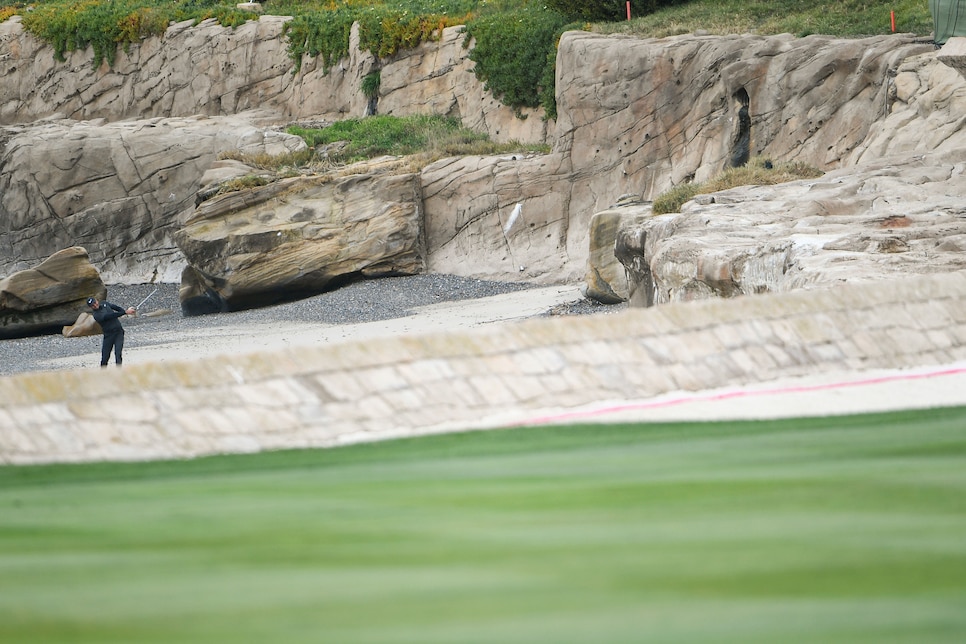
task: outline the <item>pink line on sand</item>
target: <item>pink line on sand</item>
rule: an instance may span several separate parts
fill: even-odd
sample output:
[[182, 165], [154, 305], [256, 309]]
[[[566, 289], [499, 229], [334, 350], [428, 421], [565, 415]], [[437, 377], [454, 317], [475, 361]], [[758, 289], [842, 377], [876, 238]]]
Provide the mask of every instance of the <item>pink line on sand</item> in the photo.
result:
[[932, 371], [921, 371], [895, 374], [850, 381], [840, 381], [810, 385], [801, 385], [763, 389], [738, 389], [717, 393], [706, 394], [684, 395], [678, 397], [614, 405], [549, 415], [528, 419], [512, 425], [538, 425], [598, 416], [629, 411], [638, 411], [670, 407], [688, 403], [716, 402], [732, 399], [806, 393], [829, 390], [876, 385], [900, 381], [908, 381], [966, 374], [966, 366]]

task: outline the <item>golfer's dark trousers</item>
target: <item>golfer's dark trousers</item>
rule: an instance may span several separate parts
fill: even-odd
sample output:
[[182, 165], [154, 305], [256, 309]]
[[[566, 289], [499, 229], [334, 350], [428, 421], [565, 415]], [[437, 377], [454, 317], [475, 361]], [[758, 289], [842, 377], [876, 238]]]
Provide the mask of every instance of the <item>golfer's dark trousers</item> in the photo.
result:
[[122, 365], [122, 355], [124, 340], [124, 329], [103, 334], [101, 366], [107, 366], [109, 361], [112, 349], [113, 349], [115, 357], [115, 361], [117, 365]]

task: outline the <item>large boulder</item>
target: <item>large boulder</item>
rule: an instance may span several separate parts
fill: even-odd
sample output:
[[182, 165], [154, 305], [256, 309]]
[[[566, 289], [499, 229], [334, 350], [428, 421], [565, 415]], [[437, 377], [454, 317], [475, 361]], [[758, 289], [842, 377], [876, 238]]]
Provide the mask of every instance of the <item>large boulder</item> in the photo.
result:
[[250, 308], [323, 291], [340, 282], [356, 277], [417, 274], [425, 268], [418, 175], [408, 173], [374, 172], [335, 177], [318, 176], [283, 179], [264, 186], [221, 194], [199, 204], [175, 237], [189, 264], [182, 275], [181, 300], [183, 313], [190, 315]]
[[966, 37], [959, 36], [948, 39], [944, 44], [938, 53], [937, 58], [941, 63], [955, 70], [962, 76], [966, 76]]
[[629, 292], [625, 269], [615, 255], [615, 244], [620, 229], [627, 217], [620, 207], [596, 213], [590, 223], [590, 241], [587, 271], [584, 281], [584, 296], [604, 304], [615, 304], [628, 300]]
[[55, 253], [35, 267], [14, 273], [0, 281], [0, 338], [24, 337], [44, 333], [60, 331], [62, 326], [74, 323], [80, 312], [86, 310], [86, 298], [93, 296], [100, 299], [106, 296], [106, 288], [97, 271], [91, 263], [86, 250], [80, 247], [71, 247]]
[[184, 260], [171, 238], [180, 214], [193, 204], [203, 174], [221, 153], [230, 151], [254, 154], [279, 154], [305, 148], [302, 138], [254, 125], [249, 115], [229, 117], [156, 119], [113, 123], [57, 119], [20, 127], [0, 128], [0, 274], [23, 270], [62, 248], [77, 245], [85, 247], [107, 283], [175, 282], [184, 266]]
[[97, 335], [101, 335], [103, 331], [90, 312], [81, 312], [73, 324], [63, 327], [62, 331], [62, 335], [69, 338], [76, 337], [83, 337]]
[[820, 179], [796, 181], [769, 187], [747, 186], [701, 196], [683, 206], [680, 213], [649, 215], [649, 206], [629, 207], [626, 213], [630, 221], [618, 233], [617, 254], [633, 281], [631, 304], [644, 306], [666, 302], [826, 287], [848, 281], [891, 280], [903, 275], [958, 271], [966, 267], [966, 219], [962, 215], [966, 191], [966, 148], [954, 152], [896, 157], [828, 173]]

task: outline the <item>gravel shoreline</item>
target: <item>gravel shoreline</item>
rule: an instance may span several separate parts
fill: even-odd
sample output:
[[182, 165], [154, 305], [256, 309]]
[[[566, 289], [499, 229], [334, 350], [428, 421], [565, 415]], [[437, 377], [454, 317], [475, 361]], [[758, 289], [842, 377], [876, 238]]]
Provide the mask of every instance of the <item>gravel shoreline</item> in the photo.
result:
[[[142, 307], [142, 317], [123, 320], [128, 333], [125, 351], [158, 342], [161, 337], [172, 332], [192, 333], [215, 325], [240, 327], [273, 322], [305, 322], [339, 325], [357, 324], [405, 317], [419, 307], [440, 303], [476, 299], [536, 288], [535, 284], [491, 281], [435, 274], [385, 278], [358, 281], [329, 292], [299, 300], [257, 309], [204, 316], [186, 317], [181, 314], [177, 284], [112, 285], [108, 287], [108, 300], [124, 307], [135, 306], [157, 289]], [[49, 362], [62, 358], [89, 355], [93, 366], [98, 361], [101, 337], [67, 338], [57, 334], [25, 338], [0, 340], [0, 376], [54, 369]], [[625, 305], [607, 306], [583, 298], [547, 310], [546, 315], [574, 315], [610, 312], [621, 309]], [[166, 310], [171, 313], [157, 315]]]

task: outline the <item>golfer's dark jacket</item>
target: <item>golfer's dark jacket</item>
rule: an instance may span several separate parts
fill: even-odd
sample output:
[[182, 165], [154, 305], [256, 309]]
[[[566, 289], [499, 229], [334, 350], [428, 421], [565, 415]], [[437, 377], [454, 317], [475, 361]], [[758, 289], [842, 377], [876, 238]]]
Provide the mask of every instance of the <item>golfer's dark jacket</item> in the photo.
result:
[[114, 304], [102, 300], [98, 309], [92, 310], [92, 314], [94, 318], [100, 325], [104, 334], [114, 333], [123, 330], [122, 326], [118, 319], [127, 313], [124, 309]]

